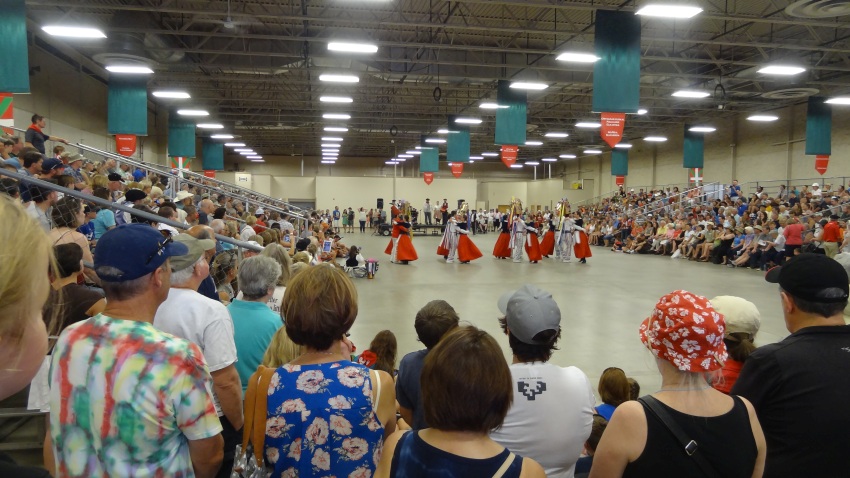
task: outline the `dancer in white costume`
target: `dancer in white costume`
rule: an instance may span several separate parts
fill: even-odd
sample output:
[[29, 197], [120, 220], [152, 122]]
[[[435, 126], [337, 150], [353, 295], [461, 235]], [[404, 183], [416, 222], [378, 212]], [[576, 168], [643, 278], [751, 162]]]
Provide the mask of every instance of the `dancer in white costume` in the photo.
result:
[[575, 239], [574, 235], [575, 229], [575, 222], [569, 215], [565, 215], [561, 220], [559, 225], [558, 240], [556, 249], [560, 250], [560, 255], [562, 262], [567, 263], [571, 262], [572, 251], [575, 244]]
[[459, 239], [459, 234], [468, 234], [468, 231], [463, 229], [458, 225], [457, 215], [456, 211], [452, 211], [447, 222], [443, 237], [438, 249], [438, 254], [442, 251], [447, 263], [454, 263], [457, 251]]
[[510, 248], [512, 251], [512, 260], [516, 263], [522, 262], [523, 256], [523, 251], [525, 244], [527, 226], [525, 222], [522, 218], [523, 210], [522, 203], [517, 199], [512, 199], [511, 214], [509, 226], [511, 229], [511, 235]]

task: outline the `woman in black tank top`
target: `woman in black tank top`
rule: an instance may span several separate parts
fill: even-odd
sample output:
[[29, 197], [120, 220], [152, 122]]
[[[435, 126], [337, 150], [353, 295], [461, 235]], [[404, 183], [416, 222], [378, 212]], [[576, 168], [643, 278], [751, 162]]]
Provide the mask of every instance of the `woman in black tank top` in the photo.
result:
[[[650, 316], [640, 326], [641, 339], [654, 355], [662, 378], [662, 387], [653, 395], [622, 404], [617, 408], [596, 450], [590, 477], [655, 477], [740, 478], [762, 476], [766, 451], [764, 435], [751, 404], [738, 396], [731, 397], [713, 389], [710, 382], [728, 358], [724, 342], [725, 321], [706, 298], [684, 291], [676, 291], [661, 298]], [[653, 401], [658, 407], [658, 414], [648, 407]]]

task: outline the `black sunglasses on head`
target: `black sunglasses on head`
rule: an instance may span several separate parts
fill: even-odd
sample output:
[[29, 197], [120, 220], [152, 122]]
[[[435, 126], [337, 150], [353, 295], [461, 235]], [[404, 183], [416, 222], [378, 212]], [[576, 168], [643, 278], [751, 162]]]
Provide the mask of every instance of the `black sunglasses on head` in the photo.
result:
[[170, 235], [164, 239], [161, 243], [159, 243], [157, 248], [151, 256], [147, 260], [145, 264], [149, 264], [155, 257], [162, 254], [167, 245], [174, 241]]

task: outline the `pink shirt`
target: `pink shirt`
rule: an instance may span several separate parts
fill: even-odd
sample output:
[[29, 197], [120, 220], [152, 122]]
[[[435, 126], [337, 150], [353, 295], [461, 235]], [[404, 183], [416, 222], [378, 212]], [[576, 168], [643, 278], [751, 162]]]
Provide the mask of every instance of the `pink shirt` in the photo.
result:
[[795, 224], [790, 224], [784, 228], [783, 233], [786, 239], [786, 245], [793, 246], [799, 246], [803, 244], [802, 234], [805, 228], [802, 224], [797, 223]]

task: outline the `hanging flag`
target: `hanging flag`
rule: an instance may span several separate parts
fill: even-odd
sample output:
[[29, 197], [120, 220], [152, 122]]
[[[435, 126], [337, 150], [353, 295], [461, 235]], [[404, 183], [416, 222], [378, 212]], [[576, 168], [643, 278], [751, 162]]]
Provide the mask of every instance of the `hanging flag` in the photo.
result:
[[826, 173], [829, 163], [830, 155], [816, 155], [815, 166], [816, 171], [822, 175]]
[[628, 150], [624, 149], [615, 149], [612, 151], [611, 162], [611, 174], [615, 176], [628, 176]]
[[29, 76], [30, 72], [28, 54], [29, 50], [27, 36], [27, 20], [25, 0], [4, 0], [2, 4], [2, 15], [0, 15], [0, 63], [0, 91], [15, 93], [30, 93], [30, 87]]
[[621, 175], [617, 175], [616, 177], [615, 175], [615, 185], [619, 187], [624, 186], [625, 182], [625, 176]]
[[470, 130], [468, 124], [459, 124], [455, 121], [457, 118], [456, 114], [447, 116], [449, 133], [447, 137], [447, 160], [451, 162], [461, 162], [465, 163], [469, 162], [470, 156]]
[[805, 155], [831, 155], [831, 143], [832, 111], [830, 105], [825, 103], [825, 98], [821, 97], [809, 97], [807, 107], [806, 136]]
[[594, 63], [592, 108], [593, 112], [637, 113], [639, 106], [640, 91], [641, 27], [641, 19], [632, 12], [605, 10], [596, 10], [594, 46], [596, 55], [599, 59]]
[[512, 145], [525, 144], [526, 140], [527, 112], [527, 94], [525, 90], [515, 89], [510, 88], [510, 81], [499, 80], [497, 86], [497, 103], [499, 107], [496, 111], [495, 140], [494, 145]]
[[518, 146], [514, 145], [503, 145], [501, 148], [501, 159], [504, 164], [509, 168], [516, 162], [519, 150]]
[[180, 156], [188, 158], [196, 157], [196, 140], [195, 136], [196, 128], [195, 122], [178, 115], [174, 112], [169, 112], [168, 125], [168, 155], [174, 157]]
[[192, 158], [182, 157], [179, 156], [175, 157], [171, 157], [171, 167], [175, 169], [180, 170], [186, 169], [187, 170], [191, 169]]
[[689, 186], [696, 187], [703, 185], [704, 180], [702, 168], [690, 168], [688, 171], [688, 180]]
[[700, 168], [704, 167], [704, 134], [689, 131], [691, 125], [685, 124], [684, 129], [683, 154], [683, 167], [688, 168]]
[[214, 170], [204, 170], [203, 173], [204, 176], [210, 178], [216, 178], [216, 171]]
[[13, 93], [0, 93], [0, 126], [2, 126], [4, 132], [8, 135], [14, 135], [14, 130], [8, 128], [14, 127], [14, 117], [13, 113], [14, 108]]
[[224, 144], [205, 137], [202, 141], [202, 164], [204, 170], [224, 170]]
[[433, 182], [434, 178], [434, 173], [432, 172], [425, 172], [427, 173], [423, 173], [423, 178], [426, 184], [429, 185]]
[[622, 140], [625, 124], [625, 113], [611, 113], [603, 112], [601, 115], [601, 126], [600, 135], [603, 140], [612, 148]]
[[137, 136], [134, 134], [116, 134], [115, 136], [116, 146], [117, 152], [122, 155], [128, 157], [132, 156], [136, 152], [137, 148]]
[[143, 77], [123, 77], [119, 75], [112, 75], [109, 81], [108, 90], [107, 121], [109, 134], [133, 134], [143, 136], [147, 135], [147, 79]]
[[452, 173], [456, 178], [460, 177], [463, 171], [464, 167], [464, 163], [463, 163], [457, 162], [459, 163], [452, 163], [450, 164]]

